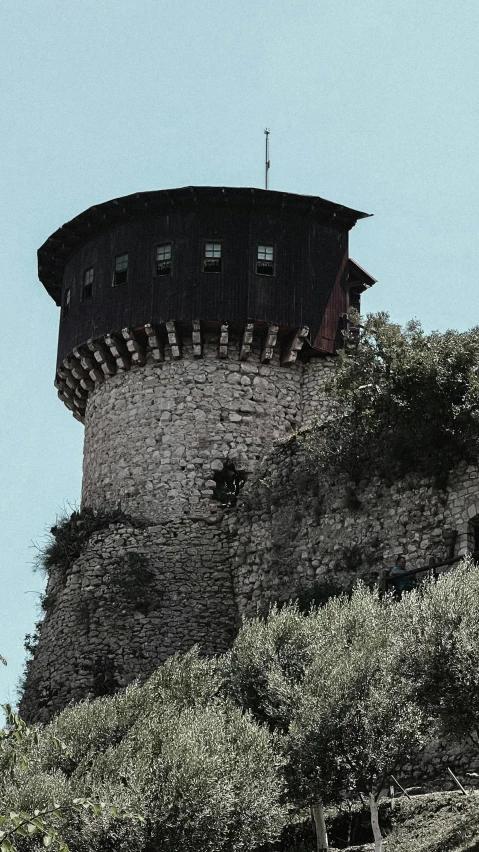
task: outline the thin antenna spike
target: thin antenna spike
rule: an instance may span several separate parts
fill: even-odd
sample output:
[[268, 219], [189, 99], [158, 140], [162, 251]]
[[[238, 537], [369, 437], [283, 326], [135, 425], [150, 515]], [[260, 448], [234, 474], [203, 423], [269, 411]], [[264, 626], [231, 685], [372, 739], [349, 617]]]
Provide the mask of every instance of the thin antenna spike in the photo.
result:
[[270, 167], [269, 152], [269, 138], [270, 130], [267, 128], [265, 128], [264, 133], [266, 138], [265, 141], [265, 189], [268, 190], [268, 172]]

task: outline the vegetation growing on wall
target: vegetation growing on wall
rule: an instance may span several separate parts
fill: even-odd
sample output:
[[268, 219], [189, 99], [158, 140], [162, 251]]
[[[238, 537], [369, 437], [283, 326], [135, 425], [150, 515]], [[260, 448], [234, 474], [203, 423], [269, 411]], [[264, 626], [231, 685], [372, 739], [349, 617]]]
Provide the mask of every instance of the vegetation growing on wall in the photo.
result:
[[479, 327], [463, 333], [454, 331], [425, 333], [418, 322], [412, 321], [405, 327], [390, 323], [387, 314], [368, 315], [361, 327], [346, 339], [346, 350], [342, 353], [335, 383], [332, 392], [336, 402], [335, 415], [327, 424], [317, 424], [307, 439], [310, 449], [324, 467], [345, 471], [356, 484], [369, 472], [390, 480], [411, 473], [434, 478], [442, 485], [448, 473], [461, 459], [469, 459], [479, 437]]
[[57, 571], [63, 578], [79, 556], [93, 533], [106, 529], [113, 524], [121, 524], [143, 529], [148, 524], [140, 519], [131, 517], [119, 509], [110, 511], [96, 511], [86, 506], [80, 511], [75, 511], [69, 516], [59, 519], [50, 531], [50, 538], [45, 547], [39, 550], [36, 559], [36, 567], [48, 575], [53, 571]]
[[19, 680], [18, 689], [19, 696], [23, 693], [26, 681], [28, 677], [34, 656], [39, 640], [39, 633], [41, 625], [41, 621], [35, 622], [33, 633], [29, 633], [25, 635], [24, 644], [24, 648], [27, 656], [26, 657], [22, 674]]
[[310, 584], [301, 584], [297, 587], [293, 597], [299, 609], [302, 613], [308, 613], [312, 608], [322, 606], [329, 600], [334, 597], [348, 595], [352, 592], [353, 582], [350, 588], [346, 588], [342, 579], [335, 579], [334, 575], [323, 577]]

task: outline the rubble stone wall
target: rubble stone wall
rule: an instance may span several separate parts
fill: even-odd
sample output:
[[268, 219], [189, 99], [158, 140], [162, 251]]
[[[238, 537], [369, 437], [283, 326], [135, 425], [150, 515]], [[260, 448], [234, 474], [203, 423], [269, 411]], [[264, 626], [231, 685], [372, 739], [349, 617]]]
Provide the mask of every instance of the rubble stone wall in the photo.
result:
[[454, 786], [447, 770], [448, 766], [466, 787], [473, 785], [477, 788], [477, 779], [471, 778], [468, 773], [479, 771], [479, 748], [470, 741], [459, 742], [446, 738], [430, 741], [417, 761], [408, 763], [401, 767], [397, 773], [403, 785], [418, 786], [428, 789], [436, 790], [440, 789], [449, 790]]
[[[234, 600], [226, 534], [216, 522], [194, 521], [178, 518], [144, 528], [114, 524], [104, 531], [92, 534], [84, 551], [67, 572], [55, 571], [50, 576], [46, 592], [47, 611], [41, 627], [39, 642], [30, 665], [21, 705], [22, 715], [32, 721], [45, 722], [71, 702], [114, 692], [137, 678], [143, 680], [169, 656], [187, 650], [197, 642], [207, 655], [225, 651], [230, 645], [238, 628], [237, 610]], [[135, 568], [140, 563], [138, 582], [135, 586]]]
[[231, 341], [231, 359], [218, 359], [218, 345], [205, 345], [203, 358], [196, 360], [187, 348], [181, 359], [175, 360], [167, 353], [165, 361], [158, 363], [149, 361], [145, 367], [133, 367], [130, 372], [119, 373], [91, 392], [86, 412], [83, 490], [83, 504], [92, 506], [116, 505], [119, 501], [130, 513], [139, 512], [152, 519], [215, 511], [218, 506], [210, 499], [215, 483], [212, 477], [228, 461], [248, 474], [254, 471], [275, 440], [286, 435], [300, 425], [303, 365], [298, 362], [284, 368], [279, 367], [279, 354], [268, 364], [261, 363], [259, 345], [248, 361], [240, 362], [237, 357], [238, 343]]
[[245, 485], [241, 508], [229, 520], [235, 592], [240, 615], [253, 616], [276, 600], [285, 601], [296, 596], [298, 592], [316, 583], [350, 589], [358, 577], [374, 582], [384, 569], [392, 567], [398, 555], [405, 554], [409, 568], [426, 567], [432, 558], [437, 562], [466, 553], [471, 543], [471, 519], [479, 515], [479, 466], [462, 464], [451, 476], [445, 491], [429, 482], [412, 477], [388, 486], [375, 477], [353, 490], [346, 479], [326, 480], [310, 455], [301, 434], [276, 449], [267, 460], [255, 481]]
[[312, 359], [303, 366], [301, 389], [301, 413], [300, 422], [303, 427], [312, 420], [325, 420], [333, 414], [333, 405], [330, 387], [334, 379], [334, 374], [337, 363], [337, 357], [332, 356], [319, 359]]
[[[239, 342], [230, 337], [229, 359], [218, 357], [218, 341], [205, 341], [202, 358], [196, 358], [188, 342], [176, 360], [167, 348], [164, 362], [151, 361], [111, 377], [90, 393], [85, 420], [83, 506], [104, 510], [118, 507], [142, 521], [143, 529], [115, 525], [91, 536], [86, 549], [67, 572], [52, 571], [47, 588], [48, 609], [40, 631], [40, 639], [29, 668], [21, 707], [26, 719], [45, 721], [71, 701], [112, 691], [139, 677], [143, 679], [169, 655], [198, 643], [207, 654], [225, 651], [238, 628], [238, 610], [234, 599], [230, 551], [229, 514], [212, 495], [217, 483], [212, 477], [229, 461], [251, 478], [275, 440], [285, 437], [301, 424], [303, 378], [308, 365], [297, 362], [281, 368], [277, 348], [270, 363], [262, 363], [260, 342], [254, 342], [249, 360], [238, 360]], [[123, 594], [120, 580], [139, 555], [154, 575], [137, 601]], [[319, 393], [310, 382], [305, 396], [310, 406], [320, 403]]]

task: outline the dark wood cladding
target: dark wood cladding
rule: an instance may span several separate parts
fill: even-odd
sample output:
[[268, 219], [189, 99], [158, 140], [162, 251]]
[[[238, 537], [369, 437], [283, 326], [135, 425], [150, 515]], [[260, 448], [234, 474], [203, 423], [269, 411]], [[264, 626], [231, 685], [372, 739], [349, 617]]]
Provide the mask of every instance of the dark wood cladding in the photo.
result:
[[[52, 296], [60, 302], [59, 275], [61, 270], [63, 292], [70, 290], [69, 313], [60, 323], [59, 362], [77, 345], [125, 327], [136, 328], [146, 323], [159, 324], [173, 319], [181, 323], [198, 319], [207, 322], [226, 322], [240, 326], [247, 322], [275, 323], [286, 329], [309, 326], [310, 341], [334, 339], [346, 303], [347, 279], [348, 231], [363, 214], [320, 199], [261, 190], [208, 188], [192, 188], [151, 193], [144, 193], [91, 209], [66, 226], [65, 242], [60, 244], [62, 228], [39, 251], [40, 277]], [[205, 242], [222, 243], [222, 268], [220, 273], [202, 271]], [[274, 245], [274, 275], [256, 275], [257, 244]], [[155, 275], [156, 245], [172, 243], [171, 275]], [[129, 264], [127, 283], [112, 287], [115, 257], [128, 252]], [[94, 267], [93, 296], [82, 302], [81, 294], [84, 272]]]

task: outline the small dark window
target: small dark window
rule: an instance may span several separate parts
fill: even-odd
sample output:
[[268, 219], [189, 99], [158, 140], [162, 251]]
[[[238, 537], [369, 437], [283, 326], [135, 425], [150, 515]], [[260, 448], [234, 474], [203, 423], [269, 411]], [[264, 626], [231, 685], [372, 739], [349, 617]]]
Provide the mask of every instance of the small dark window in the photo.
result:
[[203, 266], [203, 271], [217, 273], [221, 272], [222, 268], [222, 247], [221, 243], [206, 242], [205, 247]]
[[360, 314], [360, 294], [359, 289], [351, 288], [349, 290], [349, 308]]
[[166, 243], [157, 246], [156, 251], [156, 275], [167, 275], [171, 274], [172, 254], [172, 243]]
[[274, 276], [274, 247], [271, 245], [258, 245], [256, 267], [256, 274]]
[[71, 291], [69, 287], [64, 292], [63, 298], [62, 311], [61, 318], [63, 319], [67, 317], [69, 313], [70, 307], [71, 295]]
[[236, 504], [239, 493], [246, 481], [246, 474], [242, 471], [237, 471], [233, 462], [226, 462], [221, 470], [214, 473], [213, 476], [216, 486], [212, 494], [213, 498], [226, 507], [231, 507]]
[[119, 255], [115, 257], [115, 269], [113, 281], [113, 286], [121, 285], [127, 283], [128, 277], [128, 253]]
[[89, 300], [92, 296], [94, 275], [94, 271], [93, 266], [85, 271], [83, 278], [83, 281], [81, 295], [81, 301]]

